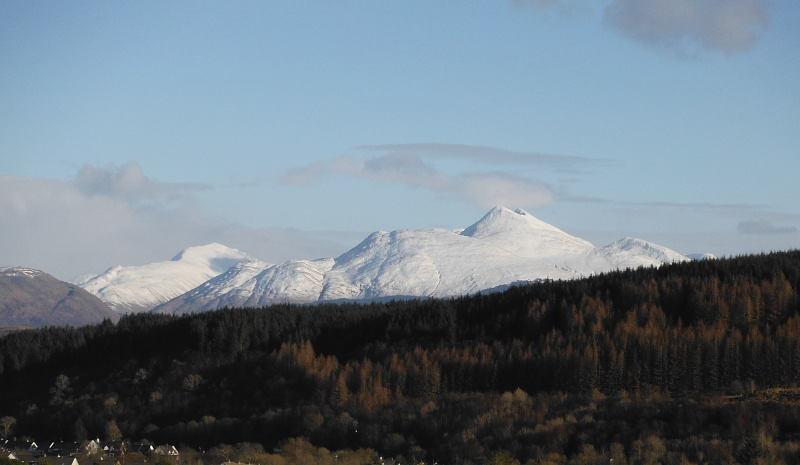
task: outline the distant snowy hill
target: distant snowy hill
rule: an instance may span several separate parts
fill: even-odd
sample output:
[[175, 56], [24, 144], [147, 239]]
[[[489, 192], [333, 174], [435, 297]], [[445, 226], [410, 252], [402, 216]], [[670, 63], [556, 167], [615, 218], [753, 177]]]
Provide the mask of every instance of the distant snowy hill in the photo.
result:
[[22, 267], [1, 267], [0, 272], [0, 327], [11, 327], [15, 326], [36, 327], [63, 325], [71, 325], [78, 326], [101, 322], [105, 319], [117, 320], [118, 316], [105, 304], [95, 296], [75, 285], [59, 280], [43, 271]]
[[664, 247], [638, 239], [627, 238], [601, 248], [565, 232], [536, 218], [525, 211], [496, 207], [476, 223], [463, 230], [454, 231], [442, 229], [383, 231], [373, 233], [355, 247], [335, 259], [293, 260], [276, 266], [256, 260], [240, 263], [191, 291], [155, 308], [153, 312], [179, 314], [201, 312], [229, 306], [260, 306], [282, 302], [305, 303], [348, 300], [375, 300], [393, 297], [447, 297], [503, 288], [512, 283], [551, 279], [571, 279], [620, 268], [656, 265], [689, 259], [683, 255]]
[[171, 260], [135, 266], [115, 266], [98, 275], [80, 279], [76, 284], [97, 296], [119, 314], [143, 312], [179, 296], [227, 270], [238, 263], [253, 259], [247, 254], [217, 243], [213, 243], [204, 246], [190, 247], [182, 251]]
[[233, 306], [263, 306], [275, 303], [308, 303], [318, 299], [325, 272], [331, 268], [334, 259], [324, 259], [319, 261], [291, 260], [279, 265], [274, 265], [258, 260], [253, 260], [237, 264], [226, 272], [206, 282], [194, 289], [153, 309], [158, 313], [174, 313], [178, 314], [192, 312], [196, 308], [202, 311]]
[[597, 254], [602, 256], [611, 264], [613, 268], [635, 268], [641, 266], [648, 266], [666, 263], [683, 261], [691, 258], [672, 250], [646, 241], [641, 239], [628, 237], [617, 241], [602, 248], [597, 250]]

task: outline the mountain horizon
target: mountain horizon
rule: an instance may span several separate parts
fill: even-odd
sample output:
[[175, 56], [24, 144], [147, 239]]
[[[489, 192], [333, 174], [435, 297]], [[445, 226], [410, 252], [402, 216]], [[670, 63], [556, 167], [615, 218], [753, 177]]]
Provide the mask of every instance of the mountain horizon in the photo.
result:
[[620, 268], [633, 268], [689, 260], [687, 256], [646, 240], [628, 237], [602, 247], [568, 233], [523, 210], [496, 206], [476, 222], [463, 229], [432, 228], [415, 230], [374, 231], [353, 247], [336, 257], [314, 259], [294, 259], [275, 264], [219, 243], [187, 247], [168, 260], [139, 265], [114, 265], [97, 275], [86, 277], [74, 283], [97, 297], [119, 315], [146, 312], [177, 314], [201, 312], [224, 307], [257, 307], [280, 303], [308, 304], [318, 302], [363, 301], [417, 298], [442, 298], [501, 290], [515, 284], [551, 279], [574, 279]]
[[242, 262], [184, 294], [155, 307], [152, 312], [179, 314], [206, 311], [224, 307], [259, 306], [281, 303], [299, 303], [350, 301], [370, 301], [395, 298], [442, 298], [501, 289], [513, 284], [548, 279], [572, 279], [618, 268], [658, 265], [690, 258], [668, 248], [639, 239], [627, 238], [600, 249], [586, 240], [571, 235], [521, 209], [513, 210], [499, 206], [493, 208], [474, 224], [460, 230], [434, 228], [417, 230], [376, 231], [338, 257], [313, 260], [291, 260], [275, 265], [260, 261]]
[[238, 262], [253, 259], [247, 254], [218, 243], [211, 243], [206, 245], [185, 248], [169, 260], [141, 265], [122, 266], [114, 265], [98, 275], [84, 278], [74, 283], [99, 297], [117, 313], [137, 313], [150, 310], [155, 306], [179, 295], [222, 273]]

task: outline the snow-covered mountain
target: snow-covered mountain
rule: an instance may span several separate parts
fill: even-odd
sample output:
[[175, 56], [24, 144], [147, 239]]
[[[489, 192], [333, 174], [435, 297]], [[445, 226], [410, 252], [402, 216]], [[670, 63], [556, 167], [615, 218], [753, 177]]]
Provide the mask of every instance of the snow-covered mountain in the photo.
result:
[[154, 313], [184, 313], [236, 306], [263, 306], [275, 303], [307, 303], [317, 300], [325, 272], [334, 264], [333, 258], [313, 261], [303, 260], [291, 260], [279, 265], [275, 265], [259, 260], [253, 260], [240, 263], [234, 266], [227, 271], [180, 296], [155, 308]]
[[601, 255], [615, 268], [635, 268], [641, 266], [649, 266], [664, 263], [683, 261], [691, 258], [686, 256], [665, 247], [650, 243], [641, 239], [628, 237], [617, 241], [602, 248], [597, 251], [597, 255]]
[[259, 306], [284, 302], [302, 303], [349, 300], [374, 300], [392, 297], [446, 297], [502, 288], [512, 283], [551, 279], [570, 279], [620, 268], [644, 266], [687, 260], [687, 257], [667, 248], [638, 239], [627, 238], [601, 248], [565, 232], [536, 218], [525, 211], [496, 207], [476, 223], [463, 230], [428, 229], [422, 230], [379, 231], [371, 234], [357, 246], [336, 258], [312, 261], [294, 260], [278, 265], [257, 261], [243, 262], [185, 294], [155, 308], [154, 312], [180, 314], [206, 311], [224, 307]]
[[253, 259], [247, 254], [217, 243], [186, 248], [170, 260], [135, 266], [114, 266], [99, 275], [80, 279], [76, 284], [97, 296], [119, 314], [143, 312], [183, 294], [210, 279], [226, 271], [238, 263]]

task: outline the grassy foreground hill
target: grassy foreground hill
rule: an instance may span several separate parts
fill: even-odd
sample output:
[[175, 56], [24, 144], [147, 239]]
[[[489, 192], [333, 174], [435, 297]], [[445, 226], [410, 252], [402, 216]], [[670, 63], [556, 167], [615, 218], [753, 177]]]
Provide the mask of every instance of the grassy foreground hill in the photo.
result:
[[101, 322], [105, 319], [117, 320], [119, 316], [98, 298], [76, 285], [61, 281], [50, 275], [41, 271], [22, 267], [0, 267], [0, 334], [6, 332], [5, 328], [11, 328], [19, 326], [28, 327], [40, 327], [54, 325], [71, 325], [78, 326]]
[[230, 309], [188, 316], [139, 315], [79, 328], [54, 327], [9, 334], [0, 340], [0, 416], [14, 416], [18, 434], [83, 439], [117, 431], [129, 438], [207, 448], [223, 444], [256, 443], [270, 451], [295, 437], [332, 450], [369, 448], [406, 461], [427, 460], [445, 464], [511, 461], [538, 463], [711, 463], [800, 463], [800, 298], [800, 252], [794, 251], [615, 272], [584, 279], [516, 287], [502, 293], [450, 299], [382, 303]]

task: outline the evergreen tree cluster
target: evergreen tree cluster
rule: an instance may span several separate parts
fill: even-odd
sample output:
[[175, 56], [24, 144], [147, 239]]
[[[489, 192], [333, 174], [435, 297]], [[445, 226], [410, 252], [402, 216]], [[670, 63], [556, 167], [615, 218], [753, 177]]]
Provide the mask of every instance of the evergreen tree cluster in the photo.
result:
[[30, 435], [83, 439], [108, 432], [112, 421], [117, 435], [201, 447], [248, 442], [274, 448], [295, 437], [332, 450], [368, 448], [413, 460], [438, 460], [442, 463], [481, 463], [505, 457], [540, 463], [672, 463], [791, 463], [800, 457], [800, 288], [800, 252], [795, 251], [612, 272], [575, 281], [552, 281], [512, 288], [504, 292], [442, 300], [418, 300], [365, 304], [278, 305], [266, 308], [237, 308], [180, 317], [142, 314], [83, 328], [56, 327], [13, 333], [0, 339], [0, 414], [17, 418], [16, 429]]

